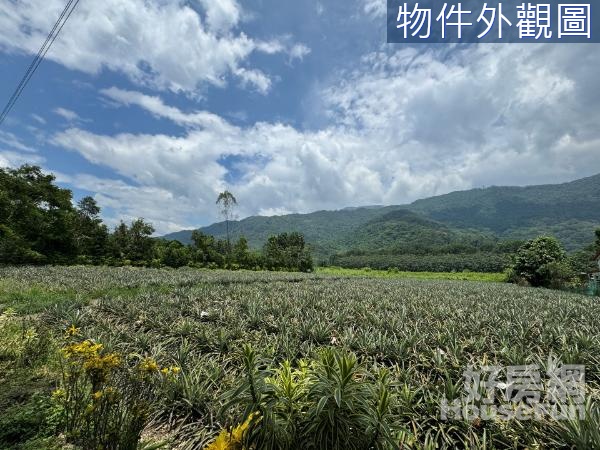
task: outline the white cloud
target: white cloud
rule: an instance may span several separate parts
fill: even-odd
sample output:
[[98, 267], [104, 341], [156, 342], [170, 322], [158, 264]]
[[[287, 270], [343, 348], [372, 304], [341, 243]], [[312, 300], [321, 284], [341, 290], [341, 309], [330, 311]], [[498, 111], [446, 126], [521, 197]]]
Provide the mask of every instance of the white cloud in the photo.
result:
[[311, 53], [311, 49], [306, 46], [302, 44], [294, 44], [290, 50], [289, 54], [290, 58], [293, 62], [294, 59], [302, 60], [306, 56]]
[[[105, 179], [85, 174], [81, 174], [72, 176], [61, 174], [60, 182], [74, 185], [81, 189], [95, 193], [94, 198], [105, 211], [104, 218], [108, 225], [113, 227], [121, 221], [130, 222], [138, 218], [147, 218], [152, 217], [152, 223], [158, 232], [157, 235], [193, 227], [192, 223], [185, 221], [194, 205], [188, 198], [174, 196], [170, 191], [154, 187], [132, 185], [116, 179]], [[118, 212], [113, 215], [106, 215], [106, 208]]]
[[293, 213], [294, 212], [284, 208], [265, 208], [267, 209], [262, 209], [258, 211], [258, 214], [264, 216], [278, 216], [285, 215]]
[[31, 114], [31, 117], [40, 124], [43, 125], [47, 124], [46, 123], [46, 120], [42, 117], [36, 114]]
[[12, 133], [4, 131], [0, 131], [0, 144], [4, 144], [6, 146], [11, 149], [16, 150], [27, 152], [34, 152], [35, 150], [25, 144]]
[[213, 128], [230, 126], [227, 122], [217, 115], [203, 111], [187, 114], [177, 108], [166, 105], [160, 97], [146, 95], [136, 91], [123, 90], [115, 87], [111, 87], [100, 91], [103, 95], [120, 104], [128, 106], [135, 105], [143, 108], [157, 117], [166, 118], [182, 126], [209, 127]]
[[53, 110], [54, 113], [62, 117], [68, 121], [70, 122], [79, 121], [81, 120], [80, 116], [75, 112], [66, 108], [58, 107]]
[[[155, 195], [155, 206], [140, 214], [154, 222], [164, 221], [173, 201], [186, 205], [187, 216], [176, 223], [191, 222], [199, 217], [209, 220], [217, 220], [214, 197], [226, 187], [234, 190], [240, 202], [242, 216], [258, 213], [268, 214], [338, 207], [347, 204], [368, 204], [381, 202], [391, 187], [397, 189], [397, 184], [390, 184], [401, 169], [406, 189], [401, 194], [401, 199], [429, 194], [432, 183], [440, 174], [417, 175], [404, 164], [385, 160], [386, 148], [355, 132], [333, 129], [316, 132], [301, 132], [289, 126], [275, 123], [259, 123], [247, 128], [237, 127], [216, 116], [206, 112], [186, 114], [175, 108], [164, 105], [159, 99], [138, 93], [112, 89], [104, 92], [124, 104], [138, 105], [161, 117], [167, 118], [188, 128], [186, 137], [120, 134], [115, 136], [100, 136], [78, 129], [70, 129], [55, 136], [55, 144], [78, 152], [93, 163], [108, 166], [137, 185], [136, 192], [155, 189], [162, 193], [169, 192], [173, 197]], [[240, 180], [227, 184], [227, 168], [221, 160], [227, 156], [239, 158], [235, 168], [243, 174]], [[133, 215], [126, 209], [132, 205], [139, 209], [140, 202], [135, 196], [129, 199], [124, 195], [111, 204], [127, 216]], [[382, 155], [381, 160], [364, 153], [367, 148]]]
[[269, 41], [258, 42], [256, 45], [257, 49], [263, 53], [271, 55], [279, 53], [284, 52], [286, 47], [284, 45], [280, 40], [271, 40]]
[[[599, 119], [598, 98], [589, 74], [600, 68], [600, 55], [585, 45], [567, 48], [548, 45], [512, 46], [476, 46], [451, 49], [441, 48], [424, 50], [409, 48], [394, 52], [376, 52], [365, 57], [360, 69], [341, 75], [343, 81], [330, 87], [322, 96], [324, 107], [335, 124], [378, 136], [379, 140], [387, 141], [396, 154], [396, 158], [409, 162], [413, 170], [426, 171], [439, 169], [454, 173], [468, 184], [514, 183], [519, 184], [577, 177], [582, 173], [600, 170], [600, 162], [589, 166], [572, 162], [568, 151], [556, 153], [554, 149], [565, 135], [586, 136], [585, 141], [595, 140], [600, 134], [594, 124]], [[585, 60], [585, 66], [576, 63]]]
[[[123, 73], [136, 83], [158, 89], [195, 94], [206, 83], [217, 86], [225, 86], [228, 75], [241, 76], [243, 83], [253, 84], [262, 93], [269, 87], [266, 75], [256, 69], [242, 67], [249, 56], [255, 51], [280, 52], [285, 51], [285, 46], [275, 49], [275, 42], [265, 43], [253, 39], [235, 29], [240, 19], [240, 8], [235, 0], [198, 0], [206, 15], [205, 23], [199, 14], [183, 0], [166, 1], [152, 0], [107, 0], [99, 2], [81, 2], [46, 57], [71, 69], [96, 74], [104, 69]], [[23, 0], [18, 2], [0, 2], [0, 51], [36, 53], [64, 6], [63, 0], [49, 0], [42, 2], [31, 0]]]
[[364, 12], [372, 17], [377, 18], [384, 17], [386, 14], [387, 6], [386, 0], [359, 0], [362, 4]]
[[266, 94], [270, 90], [271, 86], [271, 80], [264, 73], [259, 70], [250, 70], [243, 68], [237, 68], [234, 72], [237, 77], [241, 80], [243, 86], [254, 86], [258, 92], [262, 94]]
[[[124, 194], [111, 204], [129, 216], [132, 208], [151, 221], [184, 224], [217, 220], [214, 198], [224, 187], [234, 191], [240, 203], [240, 215], [302, 212], [365, 204], [400, 204], [420, 198], [481, 185], [564, 181], [600, 171], [600, 162], [597, 157], [600, 140], [597, 83], [589, 73], [600, 67], [600, 54], [592, 54], [585, 45], [567, 49], [560, 46], [470, 46], [450, 51], [444, 48], [424, 50], [408, 49], [368, 54], [353, 71], [339, 74], [327, 88], [319, 91], [320, 108], [331, 122], [321, 130], [302, 130], [278, 123], [259, 123], [241, 128], [208, 111], [185, 112], [165, 104], [160, 98], [112, 88], [102, 94], [123, 105], [138, 106], [157, 116], [171, 120], [186, 129], [184, 136], [121, 134], [103, 137], [74, 127], [55, 136], [55, 144], [80, 153], [91, 162], [112, 168], [131, 183], [128, 187], [156, 199], [154, 206]], [[574, 63], [585, 54], [589, 65], [581, 68]], [[171, 211], [173, 202], [186, 207]]]
[[15, 168], [24, 164], [34, 164], [39, 165], [45, 161], [43, 157], [37, 155], [27, 154], [26, 155], [18, 152], [7, 150], [9, 151], [0, 149], [0, 168], [4, 167], [8, 167]]
[[207, 22], [211, 30], [218, 32], [226, 31], [237, 25], [240, 19], [241, 12], [239, 4], [234, 0], [220, 0], [216, 1], [212, 0], [198, 0], [199, 2], [204, 8], [206, 12]]

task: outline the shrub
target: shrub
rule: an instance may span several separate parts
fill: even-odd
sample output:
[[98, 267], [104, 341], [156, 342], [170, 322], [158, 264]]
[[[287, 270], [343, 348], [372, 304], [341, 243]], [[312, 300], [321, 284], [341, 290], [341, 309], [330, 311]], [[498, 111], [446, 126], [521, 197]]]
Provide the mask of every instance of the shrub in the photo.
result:
[[270, 270], [287, 270], [294, 271], [309, 272], [313, 270], [313, 263], [310, 251], [306, 246], [303, 235], [296, 232], [290, 233], [282, 233], [278, 235], [269, 237], [263, 249], [264, 265]]
[[[71, 342], [62, 349], [62, 380], [61, 387], [53, 392], [53, 399], [63, 408], [63, 425], [68, 440], [84, 448], [95, 448], [127, 450], [137, 449], [142, 431], [148, 422], [154, 400], [165, 383], [171, 383], [179, 374], [179, 367], [160, 368], [153, 358], [139, 358], [135, 361], [128, 361], [120, 354], [106, 352], [102, 344], [86, 340], [81, 342]], [[79, 334], [79, 330], [73, 326], [66, 331], [72, 340]]]
[[565, 278], [572, 277], [572, 271], [566, 259], [566, 254], [559, 241], [552, 237], [539, 237], [526, 243], [518, 250], [513, 268], [514, 272], [514, 276], [524, 279], [533, 286], [544, 287], [560, 286], [565, 282]]
[[543, 265], [538, 271], [546, 286], [553, 289], [562, 289], [577, 284], [576, 275], [567, 259], [562, 261], [556, 261]]
[[169, 267], [177, 268], [185, 266], [190, 263], [190, 255], [189, 248], [177, 241], [171, 241], [163, 245], [162, 253], [163, 252], [161, 260], [162, 264]]
[[[376, 377], [365, 370], [354, 354], [339, 352], [330, 348], [322, 349], [317, 359], [309, 362], [301, 361], [295, 368], [290, 361], [285, 361], [276, 369], [269, 369], [250, 347], [246, 345], [243, 356], [245, 375], [238, 388], [225, 394], [225, 408], [237, 405], [242, 407], [242, 418], [252, 418], [255, 414], [259, 419], [252, 421], [245, 448], [276, 449], [321, 448], [345, 450], [375, 448], [391, 443], [389, 420], [391, 397], [388, 389], [387, 372], [382, 370]], [[216, 439], [223, 437], [223, 430]], [[218, 447], [209, 446], [206, 450]]]

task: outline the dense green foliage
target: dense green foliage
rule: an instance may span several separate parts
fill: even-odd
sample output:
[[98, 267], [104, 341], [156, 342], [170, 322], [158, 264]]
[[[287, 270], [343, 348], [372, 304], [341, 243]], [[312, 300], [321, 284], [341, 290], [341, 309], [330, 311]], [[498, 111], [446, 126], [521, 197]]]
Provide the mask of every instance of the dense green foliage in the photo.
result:
[[[72, 203], [72, 192], [54, 185], [55, 176], [43, 174], [39, 167], [25, 165], [18, 169], [0, 169], [0, 264], [93, 264], [182, 267], [188, 265], [199, 267], [209, 267], [312, 271], [312, 260], [310, 252], [305, 246], [303, 237], [297, 233], [288, 234], [284, 233], [270, 237], [263, 253], [251, 251], [245, 238], [241, 235], [234, 245], [229, 240], [217, 239], [198, 232], [192, 233], [192, 242], [188, 245], [153, 238], [154, 227], [142, 219], [137, 219], [128, 224], [122, 222], [110, 233], [100, 217], [100, 209], [92, 197], [83, 197], [75, 207]], [[227, 218], [234, 197], [227, 192]]]
[[438, 254], [426, 255], [404, 254], [393, 255], [387, 254], [334, 255], [330, 260], [331, 265], [347, 268], [358, 268], [369, 267], [375, 269], [388, 269], [393, 268], [401, 271], [416, 272], [459, 272], [463, 271], [484, 272], [502, 272], [511, 264], [510, 256], [506, 254], [481, 252], [472, 254]]
[[316, 269], [316, 274], [323, 274], [348, 277], [361, 277], [402, 279], [439, 280], [456, 280], [467, 281], [490, 282], [507, 282], [507, 273], [486, 273], [465, 271], [461, 272], [412, 272], [400, 271], [394, 268], [385, 270], [377, 270], [369, 268], [353, 269], [329, 266], [330, 267], [320, 267]]
[[454, 229], [408, 210], [401, 209], [388, 212], [360, 226], [352, 233], [344, 239], [344, 243], [351, 248], [350, 253], [368, 252], [395, 254], [411, 253], [416, 254], [447, 253], [465, 253], [486, 250], [492, 251], [497, 243], [497, 239], [491, 235], [468, 229], [462, 230]]
[[[55, 386], [62, 386], [59, 348], [65, 347], [65, 335], [76, 342], [90, 341], [104, 344], [101, 354], [139, 355], [117, 370], [135, 370], [140, 361], [154, 360], [159, 368], [180, 367], [179, 375], [148, 397], [145, 436], [168, 443], [166, 448], [203, 448], [226, 430], [247, 429], [246, 439], [268, 449], [319, 448], [318, 442], [329, 442], [328, 448], [471, 448], [599, 448], [600, 354], [600, 304], [594, 299], [565, 292], [525, 288], [511, 284], [331, 276], [314, 274], [208, 270], [48, 266], [0, 268], [0, 315], [6, 326], [0, 336], [0, 405], [0, 412], [0, 448], [60, 448], [65, 438], [64, 401], [57, 404], [50, 395]], [[441, 398], [462, 395], [463, 372], [470, 366], [538, 364], [544, 369], [551, 359], [586, 366], [587, 419], [580, 421], [444, 421], [439, 416]], [[19, 307], [19, 315], [10, 317], [6, 307]], [[260, 412], [255, 420], [248, 421], [248, 412]], [[160, 377], [149, 361], [144, 366]], [[71, 325], [79, 331], [70, 337]], [[500, 393], [494, 401], [504, 402]]]
[[[437, 248], [448, 246], [484, 247], [508, 240], [527, 240], [542, 235], [551, 235], [559, 238], [568, 251], [575, 251], [588, 244], [590, 233], [600, 225], [600, 175], [563, 184], [523, 187], [494, 187], [458, 192], [422, 200], [406, 206], [351, 208], [335, 211], [321, 211], [308, 214], [294, 214], [272, 217], [253, 217], [229, 223], [232, 236], [246, 235], [251, 248], [260, 248], [270, 235], [292, 230], [302, 232], [318, 261], [327, 261], [332, 254], [343, 254], [356, 249], [369, 252], [418, 253], [410, 249], [417, 241], [422, 251], [444, 253]], [[203, 228], [203, 232], [222, 239], [226, 234], [226, 224], [222, 222]], [[165, 237], [187, 243], [191, 240], [191, 231], [182, 231]]]
[[270, 237], [265, 244], [263, 252], [266, 267], [272, 270], [281, 267], [292, 268], [290, 269], [305, 272], [312, 270], [312, 259], [310, 253], [305, 246], [304, 237], [296, 231], [289, 234], [285, 233], [275, 236]]
[[97, 220], [97, 212], [93, 199], [87, 198], [81, 201], [77, 210], [71, 203], [72, 198], [71, 191], [54, 186], [54, 176], [43, 174], [39, 167], [23, 166], [18, 169], [0, 169], [0, 261], [11, 263], [36, 263], [69, 261], [98, 246], [103, 246], [107, 235], [106, 230]]
[[415, 211], [452, 226], [475, 228], [483, 230], [489, 230], [501, 237], [517, 239], [529, 239], [542, 235], [552, 235], [560, 239], [568, 250], [575, 250], [589, 243], [589, 235], [600, 223], [600, 174], [564, 184], [521, 187], [492, 187], [453, 193], [415, 202], [411, 207]]
[[557, 239], [550, 237], [540, 237], [530, 241], [525, 244], [518, 250], [513, 268], [516, 276], [521, 278], [533, 286], [538, 286], [549, 287], [561, 270], [567, 270], [566, 254], [560, 243]]
[[599, 241], [600, 229], [595, 230], [596, 242], [568, 256], [560, 243], [556, 238], [544, 236], [528, 241], [518, 249], [509, 273], [509, 280], [518, 283], [524, 283], [538, 287], [545, 287], [557, 289], [587, 289], [590, 275], [599, 270], [596, 260], [600, 251]]
[[158, 262], [171, 267], [182, 267], [187, 265], [197, 267], [241, 269], [258, 269], [299, 271], [306, 272], [313, 270], [312, 256], [305, 245], [303, 236], [297, 233], [283, 233], [279, 235], [270, 237], [261, 252], [250, 250], [246, 240], [242, 235], [232, 246], [226, 240], [218, 240], [197, 230], [192, 233], [192, 244], [185, 246], [177, 241], [160, 241], [157, 245], [159, 256]]

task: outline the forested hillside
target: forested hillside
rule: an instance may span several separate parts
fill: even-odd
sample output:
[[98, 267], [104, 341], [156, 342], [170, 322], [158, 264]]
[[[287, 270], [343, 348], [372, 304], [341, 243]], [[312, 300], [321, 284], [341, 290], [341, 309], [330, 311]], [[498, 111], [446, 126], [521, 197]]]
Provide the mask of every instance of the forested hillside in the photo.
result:
[[474, 246], [479, 247], [488, 243], [493, 245], [496, 240], [492, 234], [469, 229], [458, 229], [430, 219], [425, 216], [406, 209], [387, 210], [387, 212], [359, 226], [339, 240], [344, 247], [359, 251], [393, 253], [420, 253], [424, 251], [429, 251], [433, 248], [443, 249], [444, 252], [455, 250], [463, 246]]
[[600, 222], [600, 174], [564, 184], [521, 187], [493, 187], [463, 191], [417, 201], [410, 205], [411, 210], [421, 213], [435, 220], [457, 227], [467, 227], [490, 231], [504, 238], [526, 239], [542, 234], [552, 234], [559, 238], [568, 249], [573, 250], [587, 244], [589, 234]]
[[[230, 224], [230, 230], [233, 238], [237, 238], [242, 235], [246, 237], [250, 246], [254, 248], [260, 248], [269, 236], [273, 234], [274, 230], [289, 231], [304, 230], [303, 233], [306, 239], [317, 253], [328, 255], [347, 248], [347, 240], [351, 233], [355, 232], [359, 226], [364, 225], [386, 213], [401, 208], [397, 207], [385, 207], [349, 208], [337, 211], [320, 211], [307, 214], [294, 214], [268, 217], [254, 216]], [[224, 237], [226, 233], [226, 226], [224, 221], [199, 229], [205, 233], [217, 237]], [[190, 243], [192, 230], [186, 230], [164, 236], [170, 240], [178, 240], [183, 243]]]
[[[245, 235], [252, 247], [259, 248], [269, 235], [291, 230], [302, 232], [320, 259], [334, 254], [354, 251], [403, 253], [408, 251], [414, 254], [416, 245], [428, 248], [467, 246], [483, 247], [498, 240], [525, 240], [544, 234], [553, 235], [560, 239], [568, 250], [575, 250], [589, 244], [589, 236], [600, 224], [600, 175], [562, 184], [521, 187], [492, 187], [458, 192], [416, 201], [410, 205], [381, 207], [348, 208], [337, 211], [321, 211], [308, 214], [297, 214], [269, 217], [254, 216], [232, 223], [234, 237]], [[225, 223], [217, 223], [200, 230], [219, 238], [225, 237]], [[188, 244], [191, 237], [191, 231], [183, 231], [165, 236]]]

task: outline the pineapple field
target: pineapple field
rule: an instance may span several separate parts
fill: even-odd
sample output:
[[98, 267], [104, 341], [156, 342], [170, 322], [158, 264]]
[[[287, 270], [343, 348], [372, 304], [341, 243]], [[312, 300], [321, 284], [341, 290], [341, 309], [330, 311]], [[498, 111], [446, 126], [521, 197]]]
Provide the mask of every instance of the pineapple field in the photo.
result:
[[[64, 448], [283, 449], [600, 448], [600, 305], [596, 299], [559, 291], [521, 287], [497, 282], [423, 279], [272, 272], [55, 266], [0, 268], [0, 448]], [[463, 397], [466, 371], [494, 366], [502, 368], [499, 378], [506, 378], [505, 367], [535, 365], [544, 373], [559, 364], [585, 366], [585, 399], [578, 405], [584, 413], [580, 419], [541, 418], [526, 420], [475, 417], [445, 420], [441, 413], [443, 404]], [[509, 407], [513, 404], [499, 391], [486, 400]], [[470, 405], [481, 408], [491, 403], [476, 395]]]

